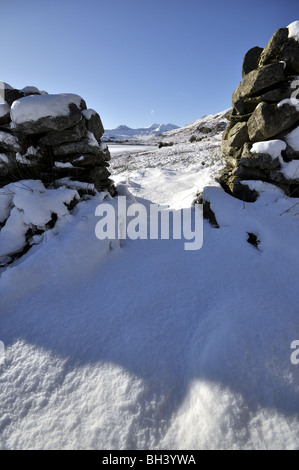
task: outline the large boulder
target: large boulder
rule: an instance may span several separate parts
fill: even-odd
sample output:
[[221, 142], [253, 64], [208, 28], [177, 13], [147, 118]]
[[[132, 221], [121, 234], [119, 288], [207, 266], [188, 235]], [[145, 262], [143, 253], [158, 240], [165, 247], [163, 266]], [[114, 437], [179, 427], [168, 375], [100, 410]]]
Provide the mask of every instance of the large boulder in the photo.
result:
[[259, 103], [252, 115], [248, 121], [248, 132], [250, 141], [255, 142], [267, 140], [291, 128], [296, 123], [299, 121], [299, 111], [296, 107], [286, 103], [280, 106], [267, 104], [268, 103]]
[[59, 131], [55, 131], [48, 133], [40, 138], [38, 141], [38, 145], [56, 146], [67, 143], [80, 141], [84, 137], [87, 135], [87, 131], [84, 118], [82, 118], [75, 126]]
[[242, 147], [249, 139], [248, 132], [248, 127], [246, 122], [240, 122], [236, 124], [235, 124], [229, 132], [227, 136], [227, 140], [228, 140], [230, 146], [238, 148]]
[[59, 94], [57, 95], [31, 95], [14, 101], [11, 108], [11, 118], [16, 132], [29, 134], [38, 134], [47, 132], [64, 130], [76, 125], [81, 119], [81, 111], [86, 108], [86, 103], [80, 96], [72, 94]]
[[259, 64], [260, 67], [275, 62], [283, 61], [287, 64], [285, 65], [294, 72], [299, 73], [299, 41], [290, 36], [289, 26], [288, 28], [282, 28], [276, 31], [266, 46], [260, 57]]
[[234, 106], [235, 103], [242, 98], [250, 97], [258, 93], [261, 94], [261, 92], [269, 87], [282, 82], [285, 78], [285, 65], [282, 63], [274, 63], [252, 71], [247, 74], [234, 92], [232, 96], [232, 105]]
[[256, 46], [248, 51], [245, 55], [243, 60], [242, 71], [242, 78], [243, 78], [250, 72], [258, 68], [258, 64], [260, 59], [261, 54], [264, 50], [260, 47]]
[[97, 141], [98, 141], [99, 144], [104, 133], [104, 128], [100, 117], [98, 113], [92, 109], [87, 109], [82, 111], [82, 115], [83, 115], [86, 121], [86, 126], [88, 131], [92, 133]]
[[101, 155], [101, 150], [99, 144], [94, 142], [94, 140], [90, 137], [90, 133], [88, 133], [88, 137], [84, 138], [78, 142], [72, 142], [59, 145], [52, 148], [53, 154], [56, 156], [66, 156], [74, 154], [88, 154]]

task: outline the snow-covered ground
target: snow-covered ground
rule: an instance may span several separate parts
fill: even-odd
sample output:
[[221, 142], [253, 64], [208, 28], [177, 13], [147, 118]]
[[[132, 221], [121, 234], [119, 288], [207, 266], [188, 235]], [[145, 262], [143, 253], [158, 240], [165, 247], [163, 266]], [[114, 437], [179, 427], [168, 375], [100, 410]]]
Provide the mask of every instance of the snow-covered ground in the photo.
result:
[[[299, 200], [286, 198], [278, 188], [260, 183], [250, 183], [262, 192], [256, 203], [244, 203], [225, 194], [215, 179], [223, 164], [220, 151], [221, 134], [209, 135], [199, 142], [189, 143], [190, 130], [181, 131], [176, 145], [134, 154], [111, 156], [112, 173], [120, 195], [127, 195], [128, 202], [159, 203], [176, 210], [190, 206], [203, 187], [220, 226], [217, 230], [204, 220], [204, 244], [199, 251], [184, 251], [184, 240], [147, 240], [99, 241], [95, 235], [95, 207], [108, 201], [116, 208], [117, 200], [101, 194], [79, 203], [71, 214], [61, 215], [54, 229], [45, 233], [42, 242], [9, 267], [0, 271], [0, 340], [4, 342], [6, 350], [5, 364], [0, 366], [0, 448], [8, 449], [299, 449], [299, 366], [291, 362], [291, 343], [299, 338], [298, 293], [299, 259]], [[249, 233], [255, 234], [259, 242], [257, 247], [247, 242]]]

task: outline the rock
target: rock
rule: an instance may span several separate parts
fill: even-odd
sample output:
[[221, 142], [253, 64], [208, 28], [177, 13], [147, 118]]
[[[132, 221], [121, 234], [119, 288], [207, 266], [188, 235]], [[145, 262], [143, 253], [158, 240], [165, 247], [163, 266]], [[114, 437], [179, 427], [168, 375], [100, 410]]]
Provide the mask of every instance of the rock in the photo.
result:
[[4, 152], [5, 153], [6, 151], [12, 153], [17, 152], [21, 152], [21, 147], [17, 138], [11, 134], [7, 132], [3, 131], [0, 131], [0, 152]]
[[247, 124], [246, 122], [240, 122], [234, 125], [228, 134], [227, 138], [228, 142], [231, 147], [239, 148], [243, 146], [249, 139]]
[[73, 142], [62, 144], [57, 146], [53, 146], [52, 150], [54, 155], [61, 157], [76, 154], [74, 155], [83, 154], [88, 154], [101, 155], [101, 150], [99, 145], [92, 145], [88, 138], [84, 138], [78, 142]]
[[263, 141], [271, 138], [291, 128], [295, 123], [299, 121], [299, 111], [297, 111], [296, 107], [288, 104], [284, 104], [280, 107], [262, 102], [263, 103], [259, 103], [252, 115], [248, 121], [248, 131], [250, 140], [253, 142]]
[[203, 217], [208, 220], [211, 225], [216, 228], [218, 228], [220, 227], [217, 221], [216, 216], [214, 212], [211, 208], [211, 206], [210, 201], [204, 200], [203, 203]]
[[265, 154], [261, 154], [251, 153], [249, 157], [242, 156], [240, 160], [240, 165], [244, 166], [243, 167], [260, 169], [263, 170], [270, 170], [275, 169], [280, 167], [280, 162], [278, 157], [274, 158], [274, 159], [269, 155]]
[[66, 143], [81, 141], [80, 140], [87, 135], [87, 130], [85, 124], [85, 120], [81, 119], [76, 125], [68, 129], [60, 131], [55, 132], [51, 132], [46, 135], [42, 137], [38, 140], [39, 145], [53, 146], [57, 146]]
[[252, 71], [247, 74], [234, 92], [232, 96], [232, 105], [234, 106], [235, 103], [242, 98], [250, 97], [265, 90], [269, 87], [281, 82], [285, 79], [285, 72], [284, 74], [285, 66], [283, 63], [274, 63]]
[[261, 54], [263, 52], [263, 48], [259, 47], [255, 47], [251, 49], [245, 54], [243, 61], [242, 70], [242, 78], [250, 72], [258, 68], [258, 65]]
[[75, 157], [71, 160], [73, 165], [79, 167], [92, 167], [100, 165], [103, 166], [103, 165], [105, 161], [104, 157], [102, 153], [96, 155], [94, 154], [86, 154], [79, 156]]
[[259, 62], [259, 67], [262, 67], [270, 63], [281, 60], [279, 57], [283, 47], [288, 41], [288, 28], [279, 28], [274, 34], [271, 38], [261, 54]]
[[23, 92], [12, 87], [8, 84], [4, 82], [0, 82], [0, 95], [3, 99], [3, 100], [7, 102], [10, 107], [14, 101], [19, 99], [25, 96]]
[[287, 68], [296, 73], [299, 73], [299, 42], [292, 38], [289, 38], [288, 42], [287, 43], [284, 47], [281, 52], [281, 60], [285, 62], [287, 66]]
[[241, 179], [248, 180], [265, 180], [267, 175], [264, 171], [258, 168], [244, 166], [240, 164], [238, 168], [235, 172], [234, 175]]
[[88, 131], [94, 134], [95, 139], [100, 143], [102, 135], [104, 134], [104, 128], [100, 117], [98, 113], [95, 111], [91, 109], [86, 109], [88, 110], [83, 110], [82, 113], [86, 121], [86, 126]]
[[233, 195], [237, 198], [244, 201], [245, 202], [255, 202], [257, 199], [259, 195], [257, 191], [250, 189], [248, 185], [244, 184], [239, 178], [235, 178], [233, 185]]
[[262, 102], [270, 103], [277, 103], [292, 96], [294, 89], [292, 86], [297, 77], [293, 76], [282, 82], [275, 88], [267, 92], [255, 97], [242, 98], [237, 101], [234, 106], [235, 111], [241, 115], [248, 115], [248, 120], [251, 115], [255, 109], [258, 104]]
[[54, 131], [59, 131], [64, 130], [76, 125], [81, 119], [81, 111], [86, 105], [83, 99], [77, 95], [69, 94], [62, 94], [58, 95], [32, 95], [16, 100], [11, 107], [11, 116], [16, 132], [22, 133], [26, 133], [27, 135], [44, 133]]
[[38, 179], [49, 185], [54, 184], [58, 185], [64, 181], [84, 182], [86, 186], [90, 184], [93, 192], [95, 187], [97, 191], [108, 190], [111, 195], [115, 195], [116, 191], [110, 180], [109, 164], [110, 154], [107, 145], [103, 145], [100, 140], [104, 131], [100, 116], [95, 111], [86, 109], [86, 103], [80, 96], [72, 94], [49, 95], [45, 92], [40, 92], [36, 87], [26, 87], [21, 90], [16, 90], [6, 83], [0, 82], [0, 186], [23, 179]]
[[[228, 135], [230, 131], [233, 127], [236, 124], [233, 122], [229, 122], [223, 132], [222, 136], [222, 140], [227, 140], [228, 136]], [[191, 142], [191, 137], [190, 140]]]
[[259, 62], [259, 66], [263, 66], [270, 63], [282, 61], [286, 63], [287, 68], [294, 72], [299, 73], [299, 43], [293, 38], [289, 38], [289, 32], [287, 28], [282, 28], [276, 31], [265, 48], [262, 54]]
[[10, 107], [7, 102], [3, 100], [0, 97], [0, 125], [4, 125], [9, 123], [11, 119], [10, 118]]
[[219, 124], [218, 122], [214, 128], [214, 132], [217, 133], [224, 132], [227, 126], [227, 122], [219, 122]]

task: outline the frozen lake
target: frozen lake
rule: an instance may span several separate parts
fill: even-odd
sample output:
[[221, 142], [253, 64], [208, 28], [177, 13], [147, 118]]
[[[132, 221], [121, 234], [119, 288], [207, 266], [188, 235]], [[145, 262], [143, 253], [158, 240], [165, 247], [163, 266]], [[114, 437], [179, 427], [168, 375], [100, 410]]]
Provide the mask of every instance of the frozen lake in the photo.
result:
[[128, 154], [132, 153], [136, 154], [136, 153], [148, 151], [157, 148], [156, 146], [150, 145], [141, 145], [131, 144], [133, 145], [127, 144], [110, 144], [109, 142], [108, 146], [110, 153], [112, 156]]

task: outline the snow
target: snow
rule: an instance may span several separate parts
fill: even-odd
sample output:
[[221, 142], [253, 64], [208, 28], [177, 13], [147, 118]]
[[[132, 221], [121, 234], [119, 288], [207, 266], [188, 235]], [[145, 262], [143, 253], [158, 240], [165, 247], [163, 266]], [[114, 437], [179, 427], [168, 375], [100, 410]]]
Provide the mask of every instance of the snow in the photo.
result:
[[135, 145], [129, 144], [131, 145], [121, 144], [109, 144], [108, 147], [109, 151], [111, 155], [120, 155], [129, 154], [133, 153], [133, 154], [146, 152], [150, 150], [152, 150], [157, 147], [151, 145], [147, 146], [148, 145]]
[[1, 199], [0, 201], [1, 205], [0, 220], [6, 223], [0, 232], [0, 262], [2, 257], [15, 253], [24, 247], [28, 229], [34, 226], [40, 229], [44, 229], [46, 224], [51, 220], [53, 212], [57, 215], [58, 219], [68, 214], [68, 210], [66, 206], [75, 198], [79, 198], [77, 191], [64, 188], [59, 188], [55, 190], [47, 190], [41, 182], [33, 180], [28, 180], [10, 184], [1, 189], [0, 193]]
[[62, 168], [60, 169], [69, 168], [74, 168], [74, 166], [69, 162], [55, 162], [54, 164], [56, 168]]
[[286, 141], [289, 146], [294, 150], [298, 152], [299, 152], [299, 126], [292, 131], [288, 134], [286, 136]]
[[[67, 193], [65, 188], [47, 190], [39, 183], [17, 195], [17, 206], [13, 201], [18, 192], [15, 187], [0, 190], [0, 212], [13, 214], [18, 232], [23, 233], [21, 206], [27, 221], [44, 223], [45, 210], [61, 208], [61, 215], [54, 229], [46, 232], [39, 244], [8, 268], [0, 270], [0, 339], [5, 344], [6, 362], [0, 369], [0, 449], [154, 449], [248, 449], [298, 449], [299, 368], [291, 363], [291, 344], [299, 336], [298, 299], [299, 251], [298, 246], [299, 224], [298, 209], [299, 199], [286, 197], [277, 187], [261, 182], [245, 182], [259, 190], [260, 196], [255, 203], [245, 203], [226, 194], [215, 179], [223, 165], [220, 154], [221, 134], [193, 143], [188, 143], [189, 129], [181, 131], [181, 142], [171, 147], [157, 148], [147, 153], [115, 156], [111, 160], [114, 179], [120, 195], [127, 195], [128, 202], [159, 203], [175, 210], [189, 206], [205, 185], [205, 197], [215, 212], [220, 228], [216, 229], [204, 221], [204, 243], [200, 251], [184, 251], [184, 240], [124, 240], [121, 247], [118, 241], [98, 240], [95, 236], [95, 207], [107, 201], [116, 208], [118, 202], [106, 193], [101, 193], [79, 203], [71, 214], [64, 214], [63, 202], [76, 193]], [[247, 242], [248, 233], [254, 233], [260, 242], [257, 248]], [[45, 198], [44, 209], [39, 211], [40, 204]], [[65, 180], [66, 185], [75, 183]]]
[[92, 116], [97, 114], [97, 112], [95, 110], [91, 109], [87, 109], [82, 111], [82, 114], [86, 120], [90, 120], [92, 117]]
[[294, 21], [287, 27], [289, 31], [289, 38], [293, 38], [297, 41], [299, 41], [299, 21]]
[[288, 98], [281, 101], [277, 104], [278, 109], [279, 108], [284, 105], [287, 104], [290, 106], [292, 106], [296, 107], [296, 110], [299, 111], [299, 100], [297, 98], [291, 97], [293, 98]]
[[27, 86], [23, 88], [20, 91], [24, 93], [40, 93], [40, 91], [37, 87], [31, 86]]
[[67, 177], [59, 179], [55, 181], [58, 186], [63, 186], [67, 188], [74, 189], [74, 190], [95, 191], [95, 187], [93, 183], [89, 183], [77, 181], [74, 181]]
[[274, 159], [278, 157], [281, 157], [281, 152], [286, 149], [286, 143], [281, 140], [276, 139], [268, 141], [257, 142], [252, 145], [251, 152], [254, 153], [258, 153], [265, 154], [269, 155]]
[[8, 164], [9, 162], [9, 160], [6, 154], [0, 154], [0, 162], [2, 162]]
[[66, 116], [70, 114], [69, 105], [73, 103], [80, 109], [80, 103], [82, 99], [80, 96], [73, 94], [53, 94], [49, 95], [45, 94], [46, 95], [31, 95], [14, 101], [11, 108], [11, 119], [16, 124], [20, 124], [31, 120], [35, 121], [41, 118], [46, 117]]
[[95, 147], [99, 147], [99, 144], [95, 137], [93, 133], [89, 131], [88, 133], [87, 131], [87, 134], [88, 144]]
[[10, 107], [6, 101], [2, 98], [0, 96], [0, 118], [5, 116], [10, 113]]
[[0, 145], [2, 143], [11, 147], [15, 150], [18, 151], [20, 150], [20, 145], [19, 147], [18, 139], [14, 136], [6, 132], [0, 130]]
[[280, 170], [283, 175], [284, 175], [286, 179], [291, 180], [299, 180], [299, 162], [298, 160], [294, 160], [289, 162], [284, 162], [282, 159], [281, 162], [282, 169]]

